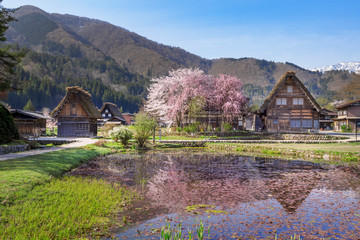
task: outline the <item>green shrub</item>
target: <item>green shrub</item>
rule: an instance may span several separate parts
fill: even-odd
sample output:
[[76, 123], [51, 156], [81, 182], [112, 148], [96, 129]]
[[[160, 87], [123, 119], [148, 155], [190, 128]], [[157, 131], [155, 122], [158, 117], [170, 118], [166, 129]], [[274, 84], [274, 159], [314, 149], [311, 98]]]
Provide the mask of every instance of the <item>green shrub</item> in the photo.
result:
[[19, 133], [11, 113], [10, 113], [6, 107], [0, 104], [0, 144], [6, 143], [9, 142], [14, 139], [19, 139]]
[[184, 131], [188, 133], [194, 133], [198, 131], [199, 123], [197, 122], [195, 123], [189, 124], [188, 126], [184, 127]]
[[350, 126], [346, 124], [341, 126], [341, 131], [344, 132], [351, 132], [352, 131]]
[[233, 126], [229, 123], [224, 123], [223, 126], [224, 131], [229, 132], [233, 129]]
[[156, 126], [156, 121], [150, 116], [144, 113], [137, 113], [135, 117], [135, 122], [134, 126], [135, 132], [135, 138], [138, 144], [138, 147], [143, 148], [151, 135], [152, 132]]
[[133, 138], [133, 132], [126, 127], [125, 126], [121, 126], [119, 127], [114, 127], [110, 132], [110, 136], [116, 143], [119, 139], [125, 148], [128, 144], [129, 140]]
[[98, 135], [103, 137], [105, 138], [109, 138], [110, 136], [110, 132], [113, 128], [115, 126], [111, 125], [108, 125], [106, 124], [100, 128], [98, 132]]

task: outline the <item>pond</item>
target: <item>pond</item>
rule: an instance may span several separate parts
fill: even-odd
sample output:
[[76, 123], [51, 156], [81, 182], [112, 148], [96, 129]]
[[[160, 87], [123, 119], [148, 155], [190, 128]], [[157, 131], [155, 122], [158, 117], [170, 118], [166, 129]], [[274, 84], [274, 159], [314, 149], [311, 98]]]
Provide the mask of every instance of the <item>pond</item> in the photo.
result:
[[184, 234], [190, 229], [195, 232], [201, 220], [206, 228], [210, 226], [210, 239], [246, 239], [289, 238], [294, 235], [299, 235], [304, 239], [328, 238], [333, 239], [360, 239], [360, 180], [358, 175], [345, 168], [324, 164], [294, 160], [269, 159], [229, 154], [221, 154], [182, 150], [171, 152], [149, 152], [141, 154], [124, 154], [107, 156], [85, 167], [76, 170], [73, 174], [82, 174], [82, 171], [96, 175], [102, 174], [110, 176], [116, 181], [133, 187], [142, 194], [143, 199], [125, 213], [132, 224], [127, 228], [121, 228], [116, 236], [120, 239], [158, 239], [160, 235], [159, 230], [168, 221], [174, 229], [181, 221]]

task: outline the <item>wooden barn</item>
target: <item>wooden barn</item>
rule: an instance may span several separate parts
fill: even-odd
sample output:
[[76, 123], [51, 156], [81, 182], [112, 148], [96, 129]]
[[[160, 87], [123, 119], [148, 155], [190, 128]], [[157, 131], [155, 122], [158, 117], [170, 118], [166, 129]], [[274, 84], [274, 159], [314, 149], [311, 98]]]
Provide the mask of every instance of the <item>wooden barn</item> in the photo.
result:
[[118, 108], [116, 104], [108, 102], [107, 102], [105, 103], [104, 103], [100, 110], [100, 112], [105, 122], [111, 122], [116, 125], [126, 125], [127, 123], [122, 114]]
[[76, 87], [66, 87], [67, 92], [65, 96], [61, 101], [57, 107], [51, 112], [50, 116], [58, 120], [58, 137], [92, 137], [97, 135], [97, 119], [101, 118], [101, 114], [91, 100], [91, 94], [79, 87], [75, 86]]
[[337, 112], [337, 117], [332, 120], [334, 120], [335, 130], [338, 131], [342, 131], [341, 126], [345, 125], [349, 126], [352, 131], [355, 131], [356, 126], [356, 122], [360, 122], [360, 99], [352, 101], [336, 106]]
[[11, 109], [10, 111], [14, 119], [14, 121], [18, 129], [20, 135], [27, 136], [36, 136], [45, 135], [46, 133], [46, 121], [50, 118], [45, 116], [40, 112], [36, 112], [28, 111], [17, 109]]
[[295, 76], [295, 72], [286, 72], [276, 84], [270, 93], [259, 110], [259, 116], [261, 120], [263, 130], [271, 132], [300, 132], [319, 129], [319, 123], [321, 108], [302, 82]]

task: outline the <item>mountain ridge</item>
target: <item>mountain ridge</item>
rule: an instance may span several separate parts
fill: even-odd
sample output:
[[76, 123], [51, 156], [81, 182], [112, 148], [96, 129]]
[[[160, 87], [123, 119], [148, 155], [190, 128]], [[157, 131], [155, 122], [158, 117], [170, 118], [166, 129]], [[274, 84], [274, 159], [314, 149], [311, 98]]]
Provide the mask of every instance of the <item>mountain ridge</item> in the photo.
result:
[[[255, 103], [259, 105], [285, 71], [295, 71], [298, 77], [309, 89], [314, 96], [330, 99], [341, 89], [357, 78], [354, 74], [342, 71], [314, 72], [288, 62], [282, 63], [245, 57], [237, 59], [232, 58], [206, 59], [180, 48], [160, 44], [121, 27], [100, 20], [66, 14], [48, 13], [36, 7], [27, 5], [16, 11], [17, 22], [11, 23], [7, 35], [9, 43], [15, 43], [25, 47], [43, 56], [39, 58], [50, 59], [45, 54], [56, 56], [66, 56], [60, 61], [67, 61], [60, 65], [68, 70], [58, 69], [46, 60], [34, 62], [29, 58], [22, 64], [25, 70], [41, 79], [47, 78], [55, 82], [63, 81], [58, 76], [67, 77], [69, 84], [79, 78], [88, 78], [88, 81], [99, 81], [105, 86], [122, 93], [128, 100], [138, 96], [142, 98], [146, 97], [146, 90], [150, 78], [166, 74], [171, 70], [182, 68], [199, 68], [210, 74], [216, 75], [221, 74], [227, 74], [239, 77], [244, 83], [245, 94]], [[51, 65], [51, 68], [42, 66], [40, 64]], [[137, 109], [132, 106], [131, 111], [136, 111], [141, 105]], [[138, 98], [135, 104], [139, 104]], [[121, 78], [120, 82], [117, 77]], [[114, 102], [118, 102], [115, 98]]]
[[328, 65], [321, 67], [310, 69], [312, 71], [318, 71], [323, 73], [327, 71], [338, 70], [343, 70], [360, 74], [360, 61], [353, 61], [349, 62], [342, 62], [332, 65]]

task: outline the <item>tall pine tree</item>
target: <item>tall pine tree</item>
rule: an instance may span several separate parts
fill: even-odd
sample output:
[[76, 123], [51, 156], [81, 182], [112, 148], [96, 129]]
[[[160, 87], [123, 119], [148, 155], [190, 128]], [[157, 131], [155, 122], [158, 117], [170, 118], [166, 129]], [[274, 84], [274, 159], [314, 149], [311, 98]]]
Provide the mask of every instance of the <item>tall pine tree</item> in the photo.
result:
[[9, 28], [8, 24], [16, 19], [10, 15], [15, 12], [16, 9], [12, 9], [4, 8], [1, 4], [2, 0], [0, 0], [0, 47], [1, 45], [0, 52], [0, 92], [8, 90], [12, 88], [16, 88], [16, 82], [14, 76], [14, 67], [19, 63], [21, 58], [24, 55], [20, 52], [17, 52], [12, 49], [10, 45], [4, 45], [5, 40], [6, 42], [5, 32]]

